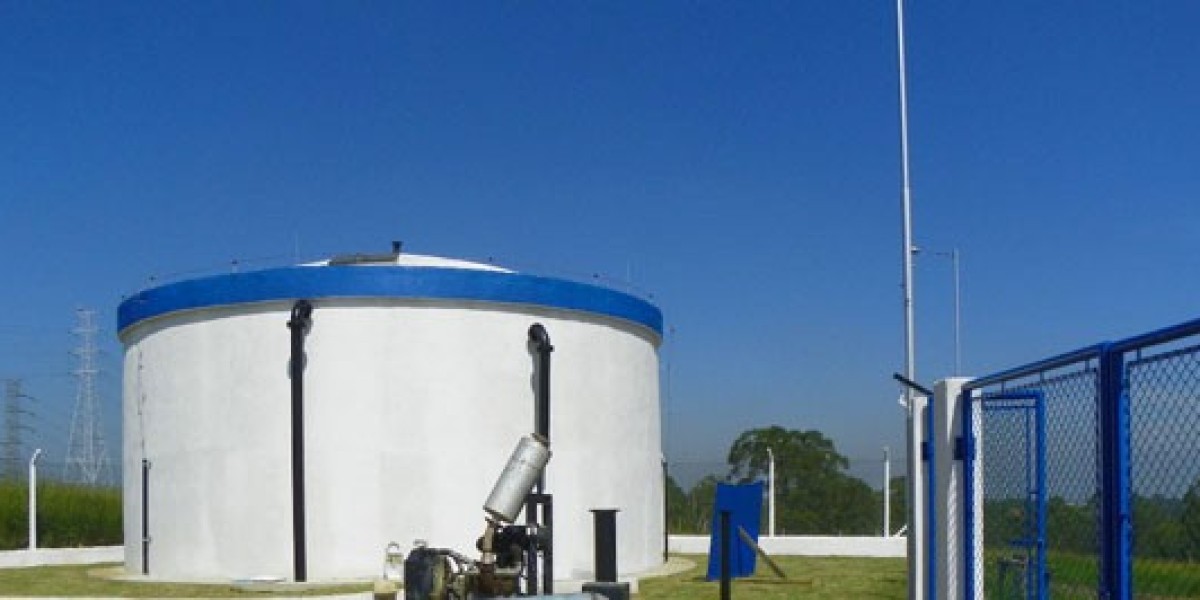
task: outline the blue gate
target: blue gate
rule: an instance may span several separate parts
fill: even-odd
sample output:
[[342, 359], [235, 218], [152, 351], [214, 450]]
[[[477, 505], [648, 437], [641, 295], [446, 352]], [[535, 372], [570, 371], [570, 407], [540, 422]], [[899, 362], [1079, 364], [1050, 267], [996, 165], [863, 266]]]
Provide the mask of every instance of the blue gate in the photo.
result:
[[[1046, 433], [1045, 396], [1038, 390], [985, 394], [980, 401], [980, 432], [967, 427], [966, 447], [975, 451], [965, 452], [964, 472], [968, 479], [967, 489], [981, 495], [984, 513], [983, 566], [986, 589], [994, 590], [988, 598], [1028, 600], [1045, 600], [1048, 596], [1046, 549], [1046, 521], [1047, 513], [1045, 437]], [[974, 533], [976, 515], [971, 511], [966, 513], [966, 530]], [[982, 476], [979, 486], [972, 485], [978, 461]], [[973, 563], [968, 563], [967, 581], [974, 581]], [[964, 419], [968, 424], [975, 421], [968, 405]], [[976, 506], [975, 498], [968, 498], [968, 506]]]

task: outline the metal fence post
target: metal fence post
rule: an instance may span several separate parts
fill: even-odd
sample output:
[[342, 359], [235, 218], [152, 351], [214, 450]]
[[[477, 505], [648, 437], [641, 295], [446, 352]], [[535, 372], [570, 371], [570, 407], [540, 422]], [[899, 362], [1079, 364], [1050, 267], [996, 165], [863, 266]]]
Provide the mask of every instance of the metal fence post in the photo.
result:
[[28, 546], [29, 550], [36, 550], [38, 546], [37, 533], [37, 468], [36, 464], [37, 460], [42, 453], [42, 449], [38, 448], [33, 453], [30, 459], [29, 464], [28, 499]]
[[1123, 353], [1106, 344], [1100, 356], [1100, 433], [1099, 440], [1101, 461], [1099, 479], [1101, 486], [1100, 494], [1101, 580], [1101, 599], [1126, 600], [1132, 598], [1131, 555], [1131, 544], [1129, 415], [1125, 382]]

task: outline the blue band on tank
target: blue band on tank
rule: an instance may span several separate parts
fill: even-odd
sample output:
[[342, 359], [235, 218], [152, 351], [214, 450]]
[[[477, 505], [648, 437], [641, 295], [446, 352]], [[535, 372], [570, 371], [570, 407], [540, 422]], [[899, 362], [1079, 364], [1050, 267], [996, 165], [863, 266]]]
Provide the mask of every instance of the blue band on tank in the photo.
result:
[[460, 300], [533, 305], [587, 312], [625, 320], [646, 327], [662, 336], [662, 315], [659, 309], [645, 300], [615, 290], [577, 282], [509, 272], [429, 267], [347, 266], [313, 266], [309, 267], [289, 267], [188, 280], [142, 291], [122, 302], [118, 310], [118, 332], [141, 321], [177, 311], [267, 301], [283, 301], [305, 298], [317, 301], [323, 298], [392, 298]]

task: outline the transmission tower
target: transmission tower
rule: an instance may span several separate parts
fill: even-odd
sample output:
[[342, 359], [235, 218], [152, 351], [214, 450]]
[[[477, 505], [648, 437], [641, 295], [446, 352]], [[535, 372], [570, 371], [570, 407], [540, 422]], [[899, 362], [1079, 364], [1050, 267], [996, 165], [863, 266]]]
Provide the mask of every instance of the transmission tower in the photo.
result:
[[17, 479], [22, 472], [21, 452], [23, 448], [22, 433], [32, 429], [22, 423], [22, 416], [32, 414], [21, 407], [21, 400], [32, 399], [22, 392], [22, 379], [6, 379], [4, 383], [5, 393], [5, 427], [3, 440], [0, 444], [0, 459], [5, 477]]
[[95, 339], [97, 331], [95, 324], [95, 311], [87, 309], [77, 309], [79, 325], [72, 331], [80, 342], [73, 352], [79, 359], [79, 366], [74, 372], [78, 382], [76, 402], [73, 412], [64, 475], [65, 481], [93, 485], [102, 481], [101, 476], [107, 473], [110, 466], [101, 425], [96, 386], [96, 378], [99, 372], [96, 363], [97, 349]]

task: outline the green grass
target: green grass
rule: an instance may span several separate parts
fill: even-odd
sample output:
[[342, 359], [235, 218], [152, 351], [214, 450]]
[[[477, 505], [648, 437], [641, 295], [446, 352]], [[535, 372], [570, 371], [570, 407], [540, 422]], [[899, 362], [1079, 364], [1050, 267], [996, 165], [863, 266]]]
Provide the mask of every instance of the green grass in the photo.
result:
[[[183, 584], [119, 581], [103, 576], [105, 572], [110, 572], [117, 565], [73, 565], [7, 569], [0, 569], [0, 596], [35, 597], [41, 596], [72, 597], [186, 598], [205, 598], [220, 597], [225, 598], [248, 597], [269, 598], [272, 594], [237, 589], [230, 584]], [[277, 595], [296, 596], [312, 596], [366, 592], [371, 590], [371, 584], [348, 584], [333, 586], [323, 586], [318, 589], [288, 591]]]
[[[1156, 559], [1135, 558], [1133, 565], [1133, 590], [1137, 597], [1167, 599], [1200, 598], [1200, 564]], [[1098, 557], [1094, 555], [1052, 551], [1047, 554], [1047, 564], [1050, 580], [1050, 596], [1054, 598], [1076, 599], [1095, 598], [1099, 577]], [[1001, 598], [998, 591], [1002, 589], [998, 577], [998, 560], [1003, 553], [990, 551], [986, 554], [985, 579], [989, 592], [995, 592], [997, 598]], [[1009, 592], [1002, 598], [1014, 598], [1020, 595], [1021, 584], [1016, 580], [1022, 576], [1014, 572], [1006, 583]]]
[[[736, 598], [752, 598], [756, 600], [811, 599], [843, 600], [849, 598], [880, 599], [905, 599], [907, 592], [906, 558], [861, 558], [778, 556], [773, 558], [789, 578], [781, 581], [760, 561], [758, 570], [753, 577], [733, 580], [732, 595]], [[709, 582], [704, 579], [707, 568], [707, 555], [688, 555], [697, 565], [686, 572], [668, 577], [642, 580], [640, 586], [639, 600], [685, 600], [719, 597], [719, 582]]]
[[[905, 559], [800, 557], [774, 557], [788, 576], [788, 580], [780, 580], [765, 568], [751, 578], [733, 581], [734, 597], [773, 600], [800, 598], [827, 599], [866, 598], [903, 600], [906, 593]], [[72, 597], [90, 596], [160, 598], [270, 597], [264, 593], [239, 590], [227, 584], [203, 585], [116, 581], [98, 575], [115, 567], [108, 566], [59, 566], [0, 570], [0, 594], [25, 597], [49, 596]], [[716, 598], [719, 594], [719, 583], [704, 581], [707, 560], [706, 556], [688, 556], [697, 565], [688, 571], [670, 577], [642, 580], [638, 600], [690, 600], [696, 598]], [[322, 588], [318, 590], [287, 592], [287, 596], [357, 593], [371, 590], [369, 583]]]

